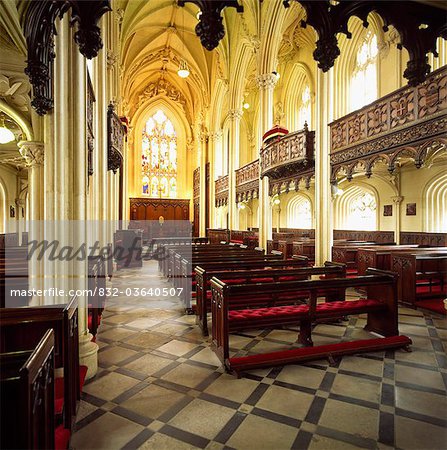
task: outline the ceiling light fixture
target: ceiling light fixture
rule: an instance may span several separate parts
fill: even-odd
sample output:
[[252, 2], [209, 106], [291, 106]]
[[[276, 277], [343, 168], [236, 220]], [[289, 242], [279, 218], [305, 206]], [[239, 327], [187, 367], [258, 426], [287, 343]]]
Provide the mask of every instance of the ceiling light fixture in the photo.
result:
[[181, 59], [179, 65], [179, 67], [177, 73], [179, 77], [183, 78], [187, 78], [190, 74], [190, 72], [187, 64], [185, 60]]
[[[177, 72], [178, 76], [184, 79], [188, 77], [190, 75], [190, 71], [186, 61], [182, 58], [179, 63], [179, 67]], [[182, 21], [183, 35], [182, 44], [183, 50], [183, 54], [185, 54], [185, 36], [184, 15], [184, 11], [182, 11]]]
[[5, 119], [3, 115], [2, 115], [0, 119], [0, 144], [5, 144], [15, 140], [15, 136], [12, 131], [7, 128], [5, 124]]
[[248, 109], [250, 108], [250, 104], [247, 102], [246, 101], [243, 105], [243, 108], [247, 110]]

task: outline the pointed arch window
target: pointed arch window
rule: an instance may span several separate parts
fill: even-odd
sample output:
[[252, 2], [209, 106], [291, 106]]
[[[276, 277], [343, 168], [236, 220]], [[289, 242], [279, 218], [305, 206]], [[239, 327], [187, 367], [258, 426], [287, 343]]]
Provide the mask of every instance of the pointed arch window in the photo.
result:
[[378, 96], [377, 87], [377, 61], [378, 49], [377, 36], [370, 32], [368, 32], [357, 54], [356, 65], [351, 79], [350, 96], [351, 111], [358, 109], [376, 100]]
[[306, 85], [302, 94], [301, 99], [301, 105], [298, 114], [299, 129], [303, 129], [306, 121], [310, 128], [311, 114], [311, 99], [310, 86]]
[[377, 208], [376, 200], [374, 196], [368, 192], [364, 192], [351, 200], [348, 219], [348, 225], [349, 229], [358, 230], [376, 230], [377, 214], [376, 212]]
[[174, 127], [171, 121], [162, 110], [158, 110], [153, 116], [148, 119], [143, 129], [142, 136], [142, 193], [152, 197], [167, 198], [175, 198], [177, 195], [177, 135]]

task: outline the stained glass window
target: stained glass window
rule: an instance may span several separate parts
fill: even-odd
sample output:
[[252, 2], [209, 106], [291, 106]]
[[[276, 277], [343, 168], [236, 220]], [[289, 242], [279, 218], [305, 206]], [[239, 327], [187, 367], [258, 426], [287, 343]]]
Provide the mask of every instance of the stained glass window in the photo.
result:
[[152, 117], [148, 119], [142, 133], [142, 192], [153, 197], [177, 197], [177, 136], [173, 125], [163, 111], [158, 110]]
[[357, 54], [356, 66], [351, 81], [350, 96], [351, 110], [356, 110], [368, 104], [377, 99], [377, 65], [376, 61], [378, 50], [377, 36], [369, 31]]

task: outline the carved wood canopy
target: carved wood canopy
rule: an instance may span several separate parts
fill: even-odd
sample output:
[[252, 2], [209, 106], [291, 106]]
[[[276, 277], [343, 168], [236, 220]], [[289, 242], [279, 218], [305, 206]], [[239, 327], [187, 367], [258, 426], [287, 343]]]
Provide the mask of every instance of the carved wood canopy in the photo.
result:
[[217, 47], [220, 41], [225, 35], [225, 30], [223, 24], [223, 19], [221, 15], [222, 11], [225, 7], [234, 7], [239, 12], [243, 12], [243, 6], [239, 5], [238, 0], [178, 0], [178, 5], [182, 7], [187, 3], [194, 3], [199, 7], [201, 12], [199, 21], [195, 28], [196, 34], [200, 39], [201, 43], [206, 49], [210, 51]]
[[260, 155], [260, 166], [261, 176], [267, 176], [269, 179], [269, 193], [272, 195], [284, 191], [288, 192], [293, 183], [297, 192], [299, 188], [300, 181], [304, 179], [306, 186], [309, 190], [311, 179], [314, 175], [314, 145], [315, 131], [309, 131], [306, 123], [304, 129], [288, 134], [283, 137], [276, 140], [261, 148]]
[[216, 207], [218, 207], [223, 206], [228, 204], [229, 186], [229, 180], [228, 175], [226, 175], [219, 178], [215, 181], [215, 203]]
[[126, 129], [120, 119], [115, 112], [113, 104], [110, 104], [107, 111], [108, 123], [108, 170], [112, 170], [115, 174], [120, 167], [123, 159], [123, 151], [124, 141], [126, 133]]
[[254, 198], [258, 198], [259, 192], [259, 159], [247, 164], [240, 168], [235, 171], [236, 175], [236, 202], [246, 201]]
[[352, 180], [354, 170], [361, 170], [370, 178], [375, 164], [380, 161], [386, 163], [390, 172], [394, 171], [398, 159], [402, 157], [412, 158], [419, 169], [431, 151], [447, 147], [447, 67], [432, 72], [425, 82], [416, 87], [405, 87], [386, 96], [361, 109], [330, 123], [331, 157], [332, 174], [331, 182], [335, 183], [339, 172], [343, 171], [348, 180]]
[[33, 98], [31, 104], [39, 115], [44, 115], [53, 108], [53, 62], [56, 55], [54, 50], [55, 22], [56, 18], [61, 17], [71, 8], [72, 17], [71, 24], [77, 26], [77, 30], [74, 35], [75, 42], [78, 44], [80, 52], [89, 59], [96, 57], [103, 45], [100, 30], [97, 24], [102, 15], [111, 9], [109, 0], [98, 0], [94, 1], [86, 0], [49, 0], [47, 1], [31, 1], [27, 6], [24, 22], [24, 33], [27, 44], [27, 66], [24, 71], [28, 75], [33, 88]]
[[[409, 52], [409, 59], [404, 75], [410, 86], [415, 86], [424, 81], [431, 68], [427, 60], [427, 55], [431, 52], [437, 57], [436, 41], [439, 36], [447, 39], [446, 13], [444, 9], [412, 1], [376, 1], [363, 0], [359, 1], [345, 0], [336, 1], [330, 0], [295, 0], [302, 5], [306, 12], [306, 19], [301, 22], [301, 27], [312, 26], [319, 35], [313, 55], [319, 66], [324, 72], [328, 71], [333, 65], [340, 52], [338, 45], [337, 34], [342, 32], [350, 39], [351, 35], [348, 28], [348, 22], [351, 17], [355, 16], [362, 20], [365, 27], [368, 26], [368, 14], [375, 11], [384, 21], [384, 31], [388, 31], [390, 25], [396, 29], [400, 36], [399, 49], [404, 48]], [[291, 0], [283, 0], [285, 7], [290, 5]]]

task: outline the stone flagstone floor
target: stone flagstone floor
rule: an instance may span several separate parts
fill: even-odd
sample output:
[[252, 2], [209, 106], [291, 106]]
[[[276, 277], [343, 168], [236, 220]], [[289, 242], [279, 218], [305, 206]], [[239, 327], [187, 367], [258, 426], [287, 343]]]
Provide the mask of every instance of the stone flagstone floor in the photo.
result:
[[[119, 296], [108, 299], [97, 339], [100, 348], [98, 375], [86, 383], [78, 415], [77, 430], [71, 439], [71, 447], [78, 450], [95, 449], [132, 449], [179, 450], [196, 448], [252, 450], [377, 448], [420, 449], [444, 449], [447, 444], [447, 356], [447, 320], [439, 316], [405, 308], [399, 308], [400, 331], [413, 339], [413, 352], [395, 351], [379, 352], [344, 358], [333, 368], [325, 361], [247, 372], [241, 380], [224, 373], [218, 360], [195, 325], [195, 318], [185, 314], [177, 297], [150, 297], [140, 298]], [[239, 355], [295, 347], [297, 330], [260, 331], [235, 334], [231, 340], [231, 348]], [[142, 269], [129, 269], [118, 272], [111, 284], [120, 290], [130, 287], [169, 287], [169, 283], [159, 276], [156, 263], [147, 260]], [[362, 329], [366, 319], [360, 316], [338, 325], [318, 325], [313, 333], [315, 345], [370, 336]]]

